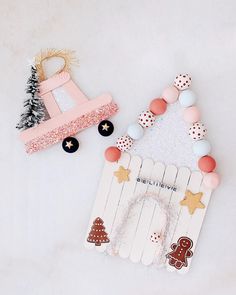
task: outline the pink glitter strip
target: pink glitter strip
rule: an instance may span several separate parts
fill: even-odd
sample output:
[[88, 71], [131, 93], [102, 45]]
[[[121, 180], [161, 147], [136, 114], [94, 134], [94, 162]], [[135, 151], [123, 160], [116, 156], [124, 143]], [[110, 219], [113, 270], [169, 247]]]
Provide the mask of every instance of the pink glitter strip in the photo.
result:
[[41, 136], [30, 141], [25, 144], [27, 154], [28, 153], [32, 153], [38, 151], [56, 143], [64, 139], [69, 136], [73, 136], [80, 131], [93, 125], [97, 124], [103, 120], [108, 118], [113, 115], [118, 111], [118, 106], [113, 102], [110, 103], [99, 108], [91, 112], [81, 116], [80, 117], [53, 130]]

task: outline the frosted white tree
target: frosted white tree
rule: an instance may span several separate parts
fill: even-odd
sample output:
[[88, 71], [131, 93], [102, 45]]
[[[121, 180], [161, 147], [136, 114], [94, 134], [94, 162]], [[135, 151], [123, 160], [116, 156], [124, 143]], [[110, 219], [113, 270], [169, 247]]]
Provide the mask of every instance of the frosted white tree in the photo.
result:
[[40, 100], [38, 96], [39, 88], [39, 82], [36, 68], [33, 64], [31, 67], [31, 75], [27, 81], [26, 92], [29, 97], [24, 102], [24, 106], [25, 110], [21, 115], [21, 117], [19, 122], [16, 127], [17, 129], [21, 129], [25, 130], [39, 124], [40, 123], [44, 120], [45, 116], [45, 107], [41, 99]]

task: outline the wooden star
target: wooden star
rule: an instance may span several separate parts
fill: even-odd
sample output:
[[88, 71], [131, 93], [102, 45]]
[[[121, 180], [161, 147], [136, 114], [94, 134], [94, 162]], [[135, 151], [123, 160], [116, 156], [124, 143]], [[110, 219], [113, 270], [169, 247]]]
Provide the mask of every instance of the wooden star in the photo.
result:
[[108, 131], [108, 130], [110, 126], [109, 125], [108, 126], [106, 122], [103, 126], [102, 124], [102, 130]]
[[203, 195], [203, 193], [201, 192], [195, 194], [188, 190], [185, 193], [185, 197], [180, 203], [180, 205], [185, 206], [187, 206], [190, 214], [194, 214], [194, 213], [197, 208], [202, 209], [206, 208], [205, 207], [205, 206], [201, 201], [201, 199]]
[[117, 178], [118, 182], [119, 183], [127, 181], [129, 181], [129, 177], [130, 171], [129, 169], [126, 169], [122, 166], [120, 166], [118, 170], [114, 172], [114, 174]]
[[66, 141], [66, 145], [64, 145], [70, 149], [72, 147], [73, 147], [72, 141]]

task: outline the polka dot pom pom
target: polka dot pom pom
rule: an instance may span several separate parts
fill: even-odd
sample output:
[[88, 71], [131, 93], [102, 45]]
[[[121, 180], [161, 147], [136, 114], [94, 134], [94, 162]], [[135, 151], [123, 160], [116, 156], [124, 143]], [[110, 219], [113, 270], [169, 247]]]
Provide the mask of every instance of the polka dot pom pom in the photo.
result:
[[194, 140], [199, 140], [204, 138], [206, 134], [207, 131], [204, 124], [202, 123], [197, 122], [197, 123], [192, 124], [192, 125], [189, 129], [189, 133], [190, 137]]
[[180, 90], [184, 90], [190, 87], [191, 83], [191, 77], [187, 74], [180, 74], [177, 76], [176, 77], [174, 81], [174, 85]]
[[163, 99], [168, 103], [170, 104], [174, 103], [178, 100], [179, 92], [177, 88], [173, 86], [165, 88], [162, 94]]
[[151, 112], [155, 115], [160, 115], [164, 113], [165, 113], [165, 112], [167, 108], [167, 104], [165, 100], [163, 99], [158, 98], [153, 100], [152, 101], [150, 104], [149, 108]]
[[155, 118], [151, 111], [145, 111], [143, 112], [139, 115], [138, 122], [143, 128], [147, 128], [153, 126], [155, 121]]
[[210, 172], [212, 173], [207, 173], [204, 177], [203, 182], [206, 187], [210, 189], [215, 189], [220, 183], [220, 176], [215, 172]]
[[198, 166], [200, 170], [207, 173], [211, 172], [215, 169], [216, 165], [216, 161], [210, 156], [205, 156], [201, 158], [200, 158], [198, 162]]
[[118, 149], [123, 152], [128, 150], [132, 147], [133, 143], [133, 138], [132, 140], [129, 136], [125, 135], [127, 136], [123, 136], [119, 138], [118, 137], [117, 143], [117, 145], [116, 143]]
[[105, 157], [107, 161], [112, 162], [118, 161], [121, 155], [121, 151], [116, 147], [112, 146], [108, 148], [107, 148], [105, 152]]

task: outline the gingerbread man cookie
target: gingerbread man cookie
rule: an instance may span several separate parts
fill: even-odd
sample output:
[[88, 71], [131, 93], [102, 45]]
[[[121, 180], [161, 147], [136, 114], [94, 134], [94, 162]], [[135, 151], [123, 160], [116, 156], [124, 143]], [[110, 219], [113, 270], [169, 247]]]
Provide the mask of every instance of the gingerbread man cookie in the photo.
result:
[[183, 267], [187, 267], [188, 265], [187, 258], [188, 258], [192, 257], [193, 253], [190, 249], [192, 248], [193, 244], [192, 240], [190, 238], [186, 237], [180, 237], [177, 243], [173, 243], [171, 246], [171, 249], [174, 250], [166, 255], [166, 256], [169, 260], [169, 264], [177, 269], [181, 269]]

